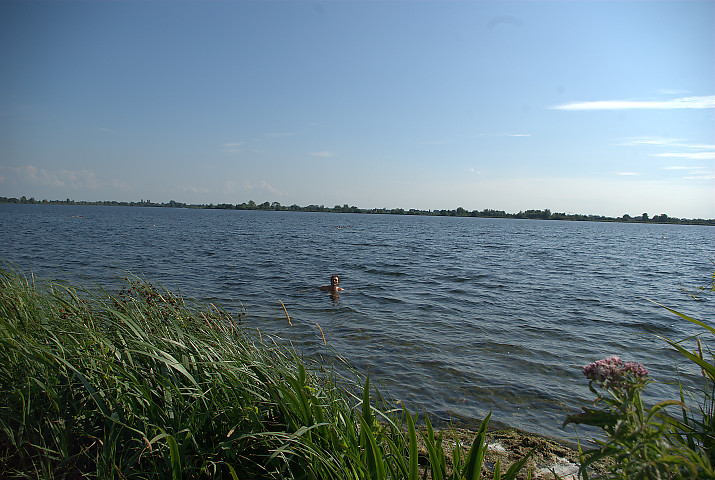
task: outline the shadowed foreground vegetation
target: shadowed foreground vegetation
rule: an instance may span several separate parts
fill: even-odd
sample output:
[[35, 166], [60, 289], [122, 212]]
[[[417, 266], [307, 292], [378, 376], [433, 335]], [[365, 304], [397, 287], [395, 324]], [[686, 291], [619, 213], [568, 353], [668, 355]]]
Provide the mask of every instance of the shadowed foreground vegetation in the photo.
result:
[[[98, 288], [90, 291], [55, 283], [38, 283], [15, 272], [2, 270], [0, 274], [0, 478], [68, 478], [132, 479], [147, 478], [207, 478], [416, 479], [420, 477], [478, 479], [484, 468], [485, 438], [489, 418], [485, 419], [470, 448], [447, 442], [428, 423], [419, 433], [410, 414], [383, 409], [378, 396], [371, 395], [370, 382], [346, 384], [332, 373], [304, 361], [290, 348], [262, 341], [261, 336], [241, 327], [239, 319], [212, 305], [198, 305], [132, 277], [116, 295]], [[515, 478], [528, 456], [501, 473], [501, 478]], [[501, 470], [498, 462], [492, 469], [499, 479]]]

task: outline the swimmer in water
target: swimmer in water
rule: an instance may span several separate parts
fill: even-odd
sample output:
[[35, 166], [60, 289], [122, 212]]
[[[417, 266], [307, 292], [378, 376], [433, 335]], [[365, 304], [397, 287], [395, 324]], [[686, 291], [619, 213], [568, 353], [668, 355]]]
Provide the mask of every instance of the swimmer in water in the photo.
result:
[[328, 291], [332, 293], [336, 293], [340, 291], [341, 291], [345, 290], [337, 285], [339, 285], [339, 277], [336, 275], [332, 275], [330, 279], [330, 285], [325, 285], [320, 287], [320, 290], [324, 291]]

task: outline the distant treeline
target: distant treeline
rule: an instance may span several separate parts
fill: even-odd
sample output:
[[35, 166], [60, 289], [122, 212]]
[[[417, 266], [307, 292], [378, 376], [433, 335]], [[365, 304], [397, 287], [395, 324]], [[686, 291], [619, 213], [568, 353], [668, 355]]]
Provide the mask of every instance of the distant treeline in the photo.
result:
[[38, 200], [23, 196], [19, 199], [12, 197], [0, 197], [0, 203], [33, 204], [113, 206], [152, 207], [210, 209], [279, 211], [346, 213], [437, 216], [497, 218], [550, 220], [585, 221], [678, 224], [701, 225], [715, 225], [715, 219], [691, 219], [671, 217], [664, 213], [651, 217], [646, 213], [634, 216], [628, 214], [618, 217], [552, 212], [548, 209], [519, 211], [518, 213], [508, 213], [502, 210], [485, 209], [469, 211], [461, 207], [451, 210], [421, 210], [413, 209], [405, 210], [400, 208], [390, 209], [386, 208], [362, 209], [355, 206], [337, 205], [331, 208], [323, 205], [315, 205], [301, 206], [295, 204], [288, 206], [282, 205], [278, 202], [265, 202], [259, 205], [252, 200], [239, 204], [188, 204], [172, 200], [167, 203], [155, 203], [148, 200], [142, 200], [137, 202], [99, 201], [75, 201], [70, 199], [62, 200]]

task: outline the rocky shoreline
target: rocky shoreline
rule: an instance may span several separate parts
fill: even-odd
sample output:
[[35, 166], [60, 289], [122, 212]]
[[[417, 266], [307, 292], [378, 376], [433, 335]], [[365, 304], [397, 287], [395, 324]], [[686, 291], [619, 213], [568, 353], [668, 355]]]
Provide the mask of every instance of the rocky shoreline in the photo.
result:
[[[522, 459], [533, 450], [534, 452], [518, 476], [519, 480], [529, 478], [534, 480], [559, 478], [563, 480], [577, 480], [580, 465], [577, 447], [568, 445], [564, 442], [512, 428], [500, 428], [487, 432], [487, 449], [484, 460], [483, 470], [492, 474], [498, 460], [503, 474], [511, 464]], [[477, 433], [468, 429], [454, 428], [442, 430], [444, 439], [447, 468], [449, 473], [452, 463], [451, 452], [457, 441], [465, 455], [471, 446]], [[421, 438], [418, 434], [420, 465], [427, 469], [428, 452], [426, 448], [421, 442]], [[599, 473], [604, 473], [597, 466], [594, 470], [589, 469], [589, 473], [597, 477]]]

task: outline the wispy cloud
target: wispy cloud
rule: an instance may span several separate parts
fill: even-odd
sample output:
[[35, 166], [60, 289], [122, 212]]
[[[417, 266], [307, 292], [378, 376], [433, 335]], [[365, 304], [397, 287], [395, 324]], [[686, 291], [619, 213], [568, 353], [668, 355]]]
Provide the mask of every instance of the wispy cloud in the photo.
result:
[[61, 181], [69, 183], [70, 186], [75, 189], [84, 188], [88, 188], [94, 190], [99, 189], [100, 185], [96, 178], [96, 176], [94, 172], [86, 170], [78, 171], [73, 171], [61, 170], [58, 174]]
[[636, 172], [617, 172], [617, 175], [624, 176], [637, 176], [641, 174], [637, 172]]
[[44, 186], [52, 186], [59, 187], [64, 186], [64, 182], [60, 180], [58, 175], [37, 167], [29, 165], [14, 167], [4, 166], [0, 165], [0, 171], [6, 172], [11, 179], [24, 181], [33, 184], [38, 184]]
[[310, 152], [309, 155], [317, 157], [329, 158], [333, 158], [337, 156], [337, 153], [332, 151], [319, 151], [317, 152]]
[[223, 143], [221, 151], [225, 153], [240, 153], [241, 151], [240, 147], [246, 143], [244, 142], [231, 142], [227, 143]]
[[688, 143], [684, 140], [679, 138], [659, 137], [632, 137], [627, 139], [619, 145], [624, 146], [640, 146], [644, 145], [657, 146], [676, 148], [683, 148], [707, 150], [715, 150], [715, 145], [700, 144]]
[[715, 160], [715, 151], [711, 151], [707, 152], [680, 152], [658, 153], [652, 154], [650, 156], [661, 157], [684, 158], [694, 160]]
[[237, 181], [232, 180], [225, 181], [222, 189], [222, 193], [227, 194], [238, 194], [236, 193], [246, 194], [251, 193], [256, 194], [267, 193], [278, 196], [282, 196], [284, 194], [264, 180], [261, 181], [257, 184], [248, 180]]
[[260, 182], [258, 185], [254, 182], [246, 179], [240, 181], [232, 180], [227, 180], [224, 184], [223, 193], [227, 194], [240, 193], [250, 193], [258, 191], [266, 190], [271, 191], [271, 187], [264, 181]]
[[632, 137], [627, 139], [619, 145], [624, 146], [640, 146], [644, 145], [661, 146], [671, 146], [678, 143], [683, 141], [680, 139], [669, 138], [663, 137]]
[[672, 158], [680, 158], [692, 160], [710, 160], [715, 159], [715, 145], [690, 143], [683, 139], [663, 137], [634, 137], [628, 139], [619, 145], [623, 146], [646, 147], [654, 147], [664, 151], [666, 149], [671, 151], [649, 153], [650, 156]]
[[663, 170], [674, 171], [685, 171], [688, 175], [681, 177], [688, 180], [694, 180], [711, 179], [715, 178], [715, 172], [711, 169], [700, 166], [694, 166], [675, 165], [671, 166], [663, 167]]
[[254, 147], [262, 143], [264, 145], [278, 139], [295, 136], [298, 133], [290, 132], [268, 132], [245, 141], [228, 142], [221, 145], [220, 151], [224, 153], [242, 153], [246, 148], [256, 153], [260, 153], [262, 152]]
[[272, 186], [264, 180], [261, 180], [259, 188], [263, 191], [265, 191], [278, 196], [282, 196], [282, 192]]
[[12, 181], [22, 181], [31, 184], [54, 187], [70, 187], [74, 189], [88, 188], [94, 190], [102, 188], [93, 171], [86, 170], [72, 171], [66, 170], [50, 171], [30, 165], [14, 167], [4, 166], [0, 165], [0, 171], [5, 172]]
[[692, 175], [683, 177], [683, 179], [690, 180], [707, 180], [705, 181], [715, 180], [715, 172], [708, 172], [710, 173], [706, 173], [699, 175]]
[[207, 194], [212, 192], [212, 190], [208, 188], [204, 187], [198, 187], [194, 185], [179, 185], [174, 188], [174, 191], [182, 193], [197, 194]]
[[666, 100], [612, 100], [590, 101], [580, 101], [567, 103], [550, 107], [552, 109], [574, 111], [613, 110], [642, 109], [698, 109], [715, 108], [715, 95], [710, 96], [702, 96], [688, 97]]

